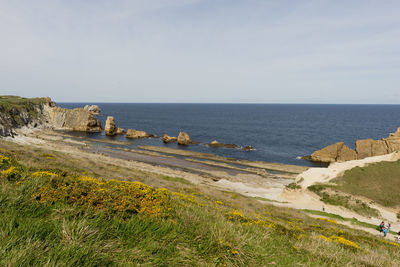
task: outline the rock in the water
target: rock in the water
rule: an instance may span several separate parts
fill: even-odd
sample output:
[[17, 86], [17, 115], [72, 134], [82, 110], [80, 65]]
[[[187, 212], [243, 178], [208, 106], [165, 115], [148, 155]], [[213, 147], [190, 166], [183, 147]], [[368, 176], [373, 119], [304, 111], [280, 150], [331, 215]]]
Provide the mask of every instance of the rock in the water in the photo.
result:
[[310, 156], [310, 160], [312, 161], [319, 162], [323, 162], [327, 163], [336, 162], [336, 161], [340, 162], [357, 159], [357, 155], [355, 151], [347, 146], [342, 142], [338, 142], [338, 143], [330, 145], [320, 150], [316, 151]]
[[108, 116], [105, 125], [105, 134], [109, 136], [113, 136], [113, 135], [117, 134], [117, 128], [115, 122], [115, 120], [113, 116]]
[[142, 138], [146, 138], [151, 137], [153, 136], [144, 131], [140, 131], [133, 129], [128, 129], [126, 133], [126, 138], [137, 139]]
[[210, 147], [218, 147], [233, 148], [238, 148], [238, 145], [234, 144], [227, 144], [219, 143], [219, 142], [215, 140], [207, 144]]
[[177, 139], [179, 145], [188, 145], [192, 143], [192, 140], [191, 140], [189, 135], [185, 132], [180, 132]]
[[176, 142], [177, 140], [177, 138], [176, 137], [172, 137], [166, 134], [164, 134], [164, 136], [162, 138], [163, 142], [166, 143]]
[[247, 151], [255, 150], [254, 149], [254, 147], [250, 145], [248, 146], [246, 146], [242, 148], [242, 150]]
[[117, 128], [116, 133], [116, 134], [120, 135], [118, 134], [124, 134], [125, 132], [126, 131], [122, 128]]

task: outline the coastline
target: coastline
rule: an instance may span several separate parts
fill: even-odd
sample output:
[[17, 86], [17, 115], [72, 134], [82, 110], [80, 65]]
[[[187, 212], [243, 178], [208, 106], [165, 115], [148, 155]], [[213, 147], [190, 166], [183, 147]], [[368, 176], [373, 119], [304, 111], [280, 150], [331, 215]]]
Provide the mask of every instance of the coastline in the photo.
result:
[[[230, 159], [210, 154], [165, 148], [160, 148], [145, 146], [135, 150], [121, 147], [104, 146], [104, 142], [89, 138], [73, 137], [64, 132], [47, 129], [36, 129], [22, 128], [17, 130], [18, 135], [13, 138], [5, 138], [4, 140], [26, 146], [31, 146], [47, 150], [56, 151], [67, 154], [76, 159], [85, 158], [95, 162], [117, 166], [143, 172], [166, 176], [175, 179], [183, 179], [189, 183], [194, 185], [221, 191], [233, 192], [251, 198], [256, 198], [261, 202], [277, 206], [298, 209], [310, 209], [318, 211], [323, 207], [330, 212], [348, 218], [355, 218], [360, 221], [374, 224], [379, 218], [369, 218], [356, 213], [342, 207], [324, 204], [317, 195], [305, 189], [309, 185], [318, 182], [327, 182], [341, 174], [347, 169], [357, 166], [363, 166], [369, 163], [400, 159], [399, 153], [370, 158], [362, 160], [331, 164], [329, 168], [309, 168], [298, 166], [264, 162], [255, 162]], [[396, 214], [393, 210], [374, 205], [382, 212], [382, 218], [393, 222], [397, 220]], [[302, 190], [290, 190], [285, 186], [296, 181], [302, 186]], [[115, 143], [111, 141], [110, 145]]]

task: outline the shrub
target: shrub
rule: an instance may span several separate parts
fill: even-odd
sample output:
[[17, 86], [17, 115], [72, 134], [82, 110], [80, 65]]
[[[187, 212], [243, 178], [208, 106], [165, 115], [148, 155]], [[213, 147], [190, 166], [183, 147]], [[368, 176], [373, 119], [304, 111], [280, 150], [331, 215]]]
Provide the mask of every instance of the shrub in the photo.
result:
[[165, 189], [155, 189], [149, 186], [139, 182], [132, 182], [112, 180], [104, 181], [95, 178], [84, 176], [86, 177], [70, 178], [58, 177], [46, 178], [44, 185], [32, 196], [40, 202], [45, 202], [52, 203], [61, 201], [70, 204], [75, 204], [80, 206], [93, 208], [111, 213], [141, 214], [150, 215], [166, 215], [169, 209], [169, 192]]

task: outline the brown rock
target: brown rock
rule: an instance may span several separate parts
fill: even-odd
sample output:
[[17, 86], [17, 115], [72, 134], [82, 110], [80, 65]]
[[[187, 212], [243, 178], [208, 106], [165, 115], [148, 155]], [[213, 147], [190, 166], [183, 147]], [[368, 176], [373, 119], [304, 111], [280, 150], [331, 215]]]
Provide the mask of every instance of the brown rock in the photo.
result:
[[126, 131], [122, 128], [117, 128], [116, 133], [116, 134], [120, 135], [118, 134], [124, 134], [125, 132]]
[[333, 144], [326, 147], [320, 150], [316, 151], [310, 156], [310, 160], [312, 161], [329, 163], [339, 161], [344, 161], [353, 160], [357, 158], [356, 152], [347, 146], [342, 142], [338, 142], [338, 143]]
[[153, 136], [144, 131], [140, 131], [133, 129], [128, 129], [126, 133], [126, 138], [136, 139], [143, 138], [147, 138]]
[[255, 150], [254, 149], [254, 147], [250, 145], [248, 146], [246, 146], [242, 148], [242, 150], [247, 151]]
[[105, 134], [108, 136], [112, 136], [116, 134], [117, 132], [117, 128], [115, 122], [115, 120], [113, 116], [108, 116], [105, 125]]
[[185, 132], [180, 132], [177, 139], [179, 145], [188, 145], [192, 143], [192, 140], [191, 140], [189, 135]]
[[75, 131], [90, 132], [98, 132], [102, 131], [100, 121], [97, 120], [92, 113], [87, 110], [82, 109], [84, 108], [69, 109], [48, 105], [43, 105], [44, 110], [43, 111], [49, 124], [55, 129], [59, 129]]
[[207, 144], [209, 147], [218, 147], [233, 148], [237, 148], [239, 147], [235, 144], [227, 144], [219, 143], [219, 142], [215, 140], [213, 141], [212, 142]]
[[367, 157], [375, 156], [384, 155], [389, 153], [389, 149], [387, 144], [385, 140], [384, 140], [363, 139], [365, 140], [358, 140], [356, 141], [356, 145], [357, 159], [363, 159]]
[[163, 142], [166, 143], [176, 142], [177, 140], [177, 138], [175, 137], [167, 136], [169, 135], [165, 134], [164, 135], [162, 138]]

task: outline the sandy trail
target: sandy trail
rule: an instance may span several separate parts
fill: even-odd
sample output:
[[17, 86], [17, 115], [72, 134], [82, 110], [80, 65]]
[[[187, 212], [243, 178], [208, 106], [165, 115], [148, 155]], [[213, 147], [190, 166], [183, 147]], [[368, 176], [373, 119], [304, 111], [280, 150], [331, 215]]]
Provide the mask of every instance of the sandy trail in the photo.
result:
[[[361, 160], [355, 160], [344, 162], [340, 162], [330, 164], [328, 168], [311, 168], [298, 175], [296, 179], [300, 185], [304, 188], [316, 183], [326, 183], [334, 178], [339, 176], [343, 174], [347, 170], [351, 169], [355, 167], [362, 167], [367, 164], [379, 162], [384, 161], [396, 161], [400, 159], [400, 152], [393, 152], [393, 153], [385, 155], [366, 158]], [[302, 182], [299, 181], [302, 180]]]

